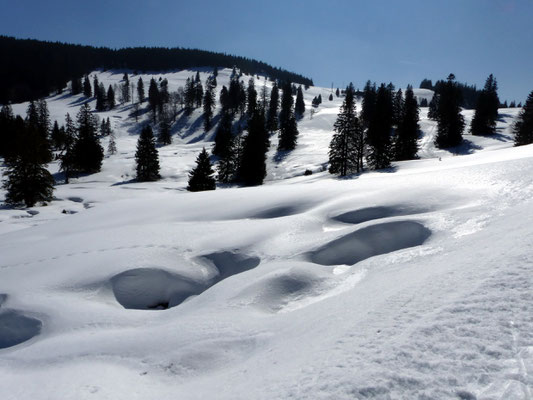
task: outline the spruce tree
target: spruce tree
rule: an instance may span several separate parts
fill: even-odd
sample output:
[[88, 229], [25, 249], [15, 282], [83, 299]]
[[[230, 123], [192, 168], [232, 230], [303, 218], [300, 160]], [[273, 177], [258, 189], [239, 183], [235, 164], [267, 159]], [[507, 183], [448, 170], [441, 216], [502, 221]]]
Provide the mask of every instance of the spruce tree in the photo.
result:
[[340, 92], [339, 88], [337, 88], [335, 93], [336, 95], [336, 97], [340, 97]]
[[394, 94], [393, 99], [393, 125], [397, 127], [400, 123], [402, 119], [404, 110], [403, 111], [404, 106], [404, 102], [402, 90], [400, 89]]
[[278, 130], [278, 119], [279, 97], [279, 91], [278, 87], [275, 82], [270, 93], [270, 98], [268, 110], [267, 115], [267, 121], [266, 121], [268, 132], [274, 132]]
[[101, 168], [104, 152], [102, 147], [99, 142], [97, 135], [97, 119], [92, 113], [89, 104], [85, 103], [80, 109], [77, 115], [77, 128], [78, 132], [77, 139], [73, 149], [74, 155], [74, 162], [76, 170], [85, 173], [92, 173], [99, 172]]
[[346, 95], [334, 125], [334, 134], [330, 143], [329, 152], [329, 172], [333, 174], [338, 174], [341, 176], [345, 176], [351, 173], [359, 172], [362, 167], [362, 163], [364, 140], [364, 132], [357, 116], [356, 109], [353, 84], [350, 84], [345, 91]]
[[142, 130], [137, 143], [137, 147], [135, 155], [136, 165], [136, 177], [137, 181], [144, 182], [155, 181], [160, 179], [159, 169], [160, 170], [158, 153], [156, 148], [152, 128], [149, 126], [145, 126]]
[[363, 99], [362, 106], [361, 119], [365, 127], [368, 127], [373, 118], [376, 105], [376, 97], [377, 95], [375, 82], [373, 85], [370, 81], [367, 81], [363, 91]]
[[3, 105], [0, 110], [0, 157], [7, 157], [15, 152], [15, 142], [16, 136], [14, 130], [14, 126], [15, 120], [12, 109], [11, 105]]
[[333, 101], [333, 94], [330, 94], [328, 99], [330, 100], [328, 101]]
[[240, 161], [239, 171], [238, 175], [243, 184], [247, 186], [261, 185], [266, 175], [266, 154], [270, 144], [268, 132], [265, 126], [265, 121], [264, 112], [257, 108], [248, 122], [248, 134], [244, 140], [242, 157]]
[[497, 82], [491, 73], [487, 79], [484, 88], [479, 95], [474, 116], [471, 125], [471, 133], [474, 135], [478, 135], [491, 134], [495, 133], [496, 123], [498, 115], [499, 100], [497, 92]]
[[27, 116], [26, 120], [27, 124], [26, 129], [28, 131], [34, 131], [35, 135], [27, 135], [36, 141], [34, 149], [37, 152], [35, 156], [37, 157], [40, 163], [45, 164], [53, 160], [53, 156], [49, 137], [50, 125], [49, 113], [47, 108], [47, 104], [45, 100], [40, 100], [36, 102], [31, 101], [27, 109]]
[[229, 111], [223, 111], [220, 122], [217, 128], [214, 142], [213, 153], [215, 155], [221, 157], [226, 153], [227, 149], [230, 145], [233, 136], [232, 131], [232, 117]]
[[110, 110], [114, 108], [116, 103], [115, 102], [115, 92], [112, 86], [110, 85], [109, 85], [107, 93], [107, 99], [106, 97], [107, 103], [107, 108]]
[[51, 136], [50, 136], [53, 149], [56, 150], [60, 150], [64, 147], [65, 132], [63, 127], [60, 128], [57, 121], [54, 121], [53, 127], [52, 129]]
[[72, 171], [76, 169], [75, 148], [75, 144], [78, 138], [77, 130], [75, 125], [69, 114], [67, 112], [65, 120], [65, 137], [64, 146], [60, 155], [60, 171], [64, 172], [65, 178], [65, 183], [68, 184]]
[[213, 91], [214, 88], [209, 85], [207, 85], [204, 95], [203, 103], [204, 119], [204, 129], [207, 133], [211, 128], [213, 115], [213, 110], [215, 106], [215, 101]]
[[127, 73], [124, 73], [123, 79], [123, 83], [121, 87], [122, 101], [127, 104], [130, 100], [130, 85], [129, 78]]
[[293, 104], [292, 87], [290, 82], [286, 82], [283, 86], [283, 93], [281, 103], [281, 107], [279, 119], [279, 123], [280, 131], [279, 136], [278, 151], [288, 151], [292, 150], [296, 147], [298, 132], [296, 120], [294, 114]]
[[457, 146], [462, 143], [462, 135], [465, 125], [463, 116], [461, 114], [461, 102], [462, 96], [460, 88], [456, 84], [454, 75], [450, 74], [446, 82], [441, 89], [437, 105], [437, 136], [434, 142], [438, 148], [445, 148]]
[[153, 121], [155, 124], [157, 111], [160, 99], [159, 90], [158, 86], [154, 78], [152, 78], [150, 82], [148, 93], [148, 98], [150, 110], [152, 111]]
[[85, 97], [91, 97], [92, 95], [92, 90], [90, 81], [88, 76], [86, 75], [84, 79], [83, 86], [83, 92]]
[[409, 85], [405, 93], [405, 99], [402, 112], [396, 133], [396, 139], [394, 145], [394, 155], [396, 160], [408, 160], [416, 158], [418, 147], [417, 143], [419, 127], [419, 107], [411, 85]]
[[216, 184], [214, 176], [213, 178], [214, 172], [211, 163], [209, 159], [209, 155], [204, 147], [198, 156], [196, 160], [196, 165], [194, 169], [189, 173], [189, 179], [188, 183], [187, 190], [194, 192], [210, 190], [216, 190]]
[[32, 207], [38, 202], [52, 201], [54, 180], [52, 176], [46, 168], [46, 163], [43, 163], [39, 156], [39, 133], [35, 128], [22, 123], [28, 129], [23, 129], [19, 132], [17, 150], [16, 155], [7, 159], [6, 164], [7, 167], [4, 173], [7, 178], [3, 185], [4, 189], [7, 191], [5, 201], [9, 204], [23, 204], [27, 207]]
[[143, 104], [145, 95], [144, 86], [144, 84], [141, 76], [139, 79], [137, 85], [137, 89], [138, 103]]
[[[107, 103], [106, 92], [103, 84], [101, 82], [98, 87], [98, 91], [95, 93], [96, 99], [96, 105], [95, 107], [96, 111], [105, 111], [107, 107]], [[95, 79], [96, 81], [96, 76]]]
[[220, 93], [219, 97], [219, 101], [222, 109], [222, 112], [228, 111], [230, 106], [229, 95], [226, 86], [223, 86]]
[[93, 82], [93, 94], [95, 98], [97, 98], [100, 90], [100, 86], [99, 81], [96, 75], [94, 75]]
[[171, 128], [170, 114], [167, 108], [168, 107], [164, 107], [159, 119], [159, 126], [158, 137], [157, 142], [163, 145], [168, 145], [172, 143]]
[[521, 111], [517, 121], [514, 126], [515, 140], [514, 142], [515, 146], [525, 145], [533, 143], [533, 90], [529, 95]]
[[204, 92], [202, 84], [199, 77], [199, 73], [197, 71], [197, 76], [194, 85], [194, 89], [195, 107], [198, 108], [202, 106]]
[[391, 135], [393, 116], [392, 93], [384, 84], [381, 84], [376, 95], [375, 109], [367, 131], [367, 141], [369, 149], [367, 156], [367, 161], [370, 166], [375, 169], [382, 169], [390, 167], [390, 163], [392, 158], [391, 149]]
[[73, 78], [71, 81], [71, 94], [73, 95], [77, 95], [83, 92], [83, 84], [80, 77], [76, 77], [78, 78]]
[[246, 92], [247, 102], [247, 107], [246, 112], [249, 119], [254, 113], [257, 107], [257, 93], [255, 89], [254, 77], [253, 79], [253, 77], [249, 79], [248, 83], [248, 87]]
[[196, 90], [194, 80], [190, 78], [187, 78], [184, 91], [184, 99], [185, 111], [186, 115], [190, 115], [192, 112], [195, 106], [196, 102]]
[[117, 153], [117, 149], [115, 135], [113, 130], [109, 136], [109, 140], [107, 149], [107, 153], [110, 155], [113, 155]]
[[297, 90], [294, 113], [295, 111], [295, 117], [298, 119], [302, 119], [304, 115], [305, 111], [305, 105], [304, 101], [303, 96], [302, 86], [300, 85]]

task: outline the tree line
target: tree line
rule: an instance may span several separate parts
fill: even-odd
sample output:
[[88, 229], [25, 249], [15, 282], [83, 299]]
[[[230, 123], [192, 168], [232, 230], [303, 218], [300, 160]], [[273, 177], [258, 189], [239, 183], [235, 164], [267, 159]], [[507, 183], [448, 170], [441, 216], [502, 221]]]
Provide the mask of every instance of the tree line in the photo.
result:
[[0, 82], [0, 104], [17, 103], [40, 98], [55, 92], [61, 92], [69, 81], [78, 79], [96, 69], [127, 69], [141, 71], [159, 71], [188, 68], [201, 66], [230, 68], [235, 66], [245, 73], [265, 75], [278, 80], [286, 80], [306, 85], [313, 85], [312, 80], [301, 75], [259, 61], [244, 57], [195, 49], [143, 47], [116, 49], [60, 43], [0, 36], [0, 53], [6, 62], [0, 63], [0, 76], [4, 77]]

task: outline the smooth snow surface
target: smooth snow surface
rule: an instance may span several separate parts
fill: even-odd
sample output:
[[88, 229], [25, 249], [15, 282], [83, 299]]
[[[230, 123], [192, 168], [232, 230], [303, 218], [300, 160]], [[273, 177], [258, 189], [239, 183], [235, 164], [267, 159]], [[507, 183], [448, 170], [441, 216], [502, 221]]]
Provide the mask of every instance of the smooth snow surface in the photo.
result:
[[[134, 154], [139, 127], [129, 115], [131, 104], [98, 115], [110, 117], [117, 136], [118, 154], [105, 158], [102, 171], [56, 187], [54, 202], [29, 209], [0, 208], [0, 396], [3, 400], [38, 399], [270, 399], [426, 399], [531, 400], [533, 396], [533, 173], [533, 146], [512, 147], [512, 123], [519, 109], [501, 109], [497, 135], [477, 138], [465, 133], [465, 145], [449, 150], [434, 149], [435, 123], [426, 118], [427, 109], [421, 109], [420, 160], [395, 163], [390, 171], [369, 171], [343, 180], [326, 173], [329, 140], [342, 97], [329, 101], [329, 89], [312, 87], [305, 91], [306, 115], [299, 123], [298, 148], [289, 154], [277, 154], [275, 135], [268, 156], [266, 185], [249, 188], [227, 187], [208, 192], [186, 193], [187, 174], [202, 146], [210, 147], [214, 131], [204, 133], [199, 109], [188, 119], [178, 115], [172, 145], [159, 148], [163, 180], [152, 183], [134, 182]], [[84, 97], [65, 94], [47, 98], [52, 117], [62, 122], [66, 112], [75, 115]], [[197, 71], [164, 73], [172, 91]], [[99, 72], [99, 79], [106, 85], [119, 82], [123, 72]], [[312, 116], [309, 112], [311, 99], [321, 93], [324, 101]], [[228, 83], [229, 70], [220, 70], [217, 90]], [[60, 184], [62, 178], [56, 162], [49, 165]], [[27, 104], [14, 105], [15, 112], [24, 113]], [[145, 112], [140, 122], [147, 123], [151, 116]], [[143, 75], [146, 89], [152, 74]], [[259, 91], [265, 79], [255, 79]], [[473, 112], [463, 111], [468, 123]], [[201, 69], [202, 82], [208, 75]]]

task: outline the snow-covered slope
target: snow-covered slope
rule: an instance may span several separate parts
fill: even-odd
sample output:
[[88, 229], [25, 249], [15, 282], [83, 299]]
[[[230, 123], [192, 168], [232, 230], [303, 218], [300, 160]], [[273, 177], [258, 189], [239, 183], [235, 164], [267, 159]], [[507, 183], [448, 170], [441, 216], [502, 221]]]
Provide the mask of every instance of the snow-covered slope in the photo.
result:
[[[5, 399], [371, 399], [531, 399], [533, 387], [533, 256], [531, 247], [533, 208], [533, 146], [513, 148], [510, 124], [518, 110], [500, 110], [499, 134], [485, 139], [466, 135], [467, 144], [453, 153], [433, 149], [434, 124], [422, 113], [421, 160], [396, 163], [393, 172], [369, 172], [351, 179], [338, 179], [321, 170], [325, 164], [332, 126], [342, 99], [327, 100], [329, 89], [311, 88], [305, 93], [308, 110], [313, 97], [320, 93], [325, 101], [311, 119], [308, 114], [301, 123], [298, 149], [282, 158], [269, 153], [267, 184], [257, 188], [223, 188], [212, 192], [189, 193], [184, 190], [187, 172], [206, 139], [199, 130], [183, 128], [170, 146], [160, 148], [164, 180], [154, 183], [131, 183], [136, 133], [125, 106], [110, 114], [117, 136], [118, 154], [105, 159], [102, 172], [56, 187], [56, 202], [29, 210], [0, 209], [0, 392]], [[54, 97], [47, 100], [54, 119], [75, 112], [79, 99]], [[166, 75], [173, 90], [193, 73], [189, 71]], [[105, 85], [123, 74], [100, 73]], [[219, 73], [219, 89], [230, 71]], [[306, 168], [314, 171], [312, 176], [302, 176]], [[26, 105], [15, 105], [16, 112], [22, 112]]]

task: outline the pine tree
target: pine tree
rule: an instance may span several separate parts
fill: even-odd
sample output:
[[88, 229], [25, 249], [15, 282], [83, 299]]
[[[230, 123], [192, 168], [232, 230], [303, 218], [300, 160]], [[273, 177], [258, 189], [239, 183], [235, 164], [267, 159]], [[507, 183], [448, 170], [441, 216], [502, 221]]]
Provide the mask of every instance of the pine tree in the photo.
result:
[[339, 88], [337, 88], [335, 93], [336, 95], [336, 97], [340, 97], [340, 92]]
[[283, 87], [283, 91], [279, 121], [280, 132], [279, 135], [278, 151], [288, 151], [292, 150], [296, 147], [298, 132], [296, 120], [294, 115], [292, 91], [290, 82], [286, 82]]
[[184, 91], [184, 99], [185, 111], [186, 115], [190, 115], [192, 112], [195, 106], [196, 96], [196, 92], [194, 80], [190, 78], [187, 78]]
[[471, 133], [474, 135], [478, 135], [491, 134], [495, 133], [496, 123], [498, 115], [499, 100], [497, 92], [497, 82], [491, 73], [487, 79], [484, 88], [479, 95], [474, 116], [471, 125]]
[[51, 134], [51, 139], [52, 147], [56, 150], [60, 150], [63, 148], [64, 144], [65, 136], [65, 132], [63, 127], [60, 128], [57, 121], [54, 121], [54, 122]]
[[188, 183], [187, 190], [194, 192], [210, 190], [216, 190], [216, 184], [214, 176], [213, 178], [214, 172], [211, 163], [209, 159], [209, 155], [204, 147], [198, 156], [196, 160], [196, 166], [189, 174], [189, 179]]
[[298, 120], [299, 119], [303, 118], [305, 111], [305, 105], [303, 97], [303, 93], [301, 85], [300, 85], [297, 90], [296, 100], [295, 105], [295, 116]]
[[372, 118], [369, 124], [367, 132], [367, 141], [369, 149], [367, 157], [367, 161], [370, 166], [375, 169], [382, 169], [390, 167], [391, 157], [392, 159], [391, 148], [391, 135], [393, 115], [392, 94], [389, 88], [382, 83], [377, 92], [375, 106]]
[[107, 107], [107, 103], [106, 92], [103, 84], [101, 82], [98, 87], [98, 91], [95, 93], [96, 99], [96, 105], [95, 107], [96, 111], [105, 111]]
[[328, 99], [330, 100], [328, 101], [333, 101], [333, 94], [330, 94]]
[[74, 162], [76, 170], [86, 173], [94, 173], [100, 171], [104, 154], [103, 149], [98, 140], [97, 135], [97, 122], [96, 118], [92, 113], [89, 104], [85, 103], [80, 109], [77, 115], [77, 128], [78, 132], [77, 139], [73, 149], [74, 157]]
[[221, 119], [217, 129], [215, 137], [213, 150], [213, 154], [220, 157], [225, 154], [231, 142], [233, 136], [232, 131], [232, 117], [229, 111], [223, 111]]
[[78, 138], [76, 126], [68, 113], [67, 112], [65, 122], [65, 137], [64, 146], [60, 155], [60, 171], [64, 172], [65, 176], [65, 183], [68, 184], [70, 176], [73, 170], [75, 170], [76, 165], [75, 152], [75, 144]]
[[77, 95], [83, 92], [83, 84], [80, 77], [78, 77], [71, 80], [71, 94], [73, 95]]
[[36, 141], [34, 149], [37, 153], [35, 155], [41, 164], [45, 164], [52, 161], [53, 157], [51, 149], [51, 144], [49, 139], [50, 123], [49, 114], [46, 101], [44, 100], [40, 100], [37, 102], [31, 101], [27, 109], [27, 116], [26, 120], [27, 124], [26, 129], [28, 131], [34, 131], [36, 135], [27, 135]]
[[246, 92], [247, 94], [247, 110], [246, 112], [249, 119], [252, 115], [253, 115], [256, 110], [257, 106], [257, 93], [255, 89], [254, 77], [253, 79], [253, 77], [249, 79], [248, 83], [248, 87]]
[[220, 93], [219, 100], [222, 110], [222, 112], [228, 111], [230, 106], [230, 103], [228, 91], [226, 87], [227, 86], [223, 86]]
[[15, 140], [16, 138], [14, 126], [15, 120], [12, 109], [11, 105], [3, 105], [0, 110], [0, 157], [8, 158], [12, 154], [14, 154], [15, 150]]
[[402, 119], [404, 110], [403, 111], [404, 106], [404, 102], [402, 90], [400, 89], [394, 94], [393, 101], [393, 125], [397, 127], [400, 123]]
[[274, 83], [270, 95], [269, 108], [268, 108], [266, 125], [269, 132], [273, 132], [278, 130], [278, 119], [279, 97], [279, 91], [278, 87], [276, 83]]
[[215, 101], [213, 91], [213, 87], [209, 85], [206, 85], [206, 89], [204, 95], [203, 103], [204, 119], [204, 129], [206, 132], [210, 130], [212, 124], [213, 110], [215, 106]]
[[363, 91], [363, 97], [361, 117], [364, 126], [368, 127], [373, 118], [376, 105], [376, 100], [377, 94], [375, 82], [373, 85], [370, 81], [367, 81]]
[[168, 107], [164, 107], [159, 119], [158, 143], [164, 145], [168, 145], [172, 143], [171, 129], [170, 114], [168, 110]]
[[136, 177], [138, 181], [143, 182], [156, 181], [160, 179], [159, 169], [160, 170], [158, 153], [155, 145], [155, 141], [152, 130], [150, 126], [146, 126], [142, 130], [137, 143], [137, 147], [135, 155], [136, 165]]
[[533, 143], [533, 90], [529, 95], [521, 111], [517, 121], [514, 126], [515, 140], [515, 146], [525, 145]]
[[432, 120], [437, 121], [438, 117], [438, 105], [439, 95], [435, 93], [429, 103], [428, 108], [429, 106], [428, 113], [428, 118]]
[[266, 154], [270, 144], [268, 132], [265, 126], [265, 118], [262, 110], [256, 110], [248, 122], [248, 134], [244, 140], [242, 156], [240, 163], [238, 177], [247, 186], [261, 185], [266, 175]]
[[26, 207], [32, 207], [38, 202], [52, 201], [54, 180], [52, 176], [46, 168], [46, 163], [43, 163], [39, 156], [39, 132], [33, 127], [23, 123], [27, 129], [22, 129], [18, 138], [20, 145], [17, 145], [17, 154], [7, 159], [6, 164], [7, 167], [4, 173], [7, 178], [3, 185], [4, 189], [7, 191], [5, 199], [6, 203], [11, 204], [25, 204]]
[[405, 99], [402, 112], [398, 126], [396, 138], [394, 145], [395, 160], [408, 160], [416, 158], [418, 147], [417, 143], [419, 127], [419, 109], [416, 97], [415, 97], [411, 86], [409, 85], [405, 93]]
[[96, 75], [94, 75], [93, 82], [93, 94], [96, 99], [100, 90], [100, 86], [99, 81]]
[[150, 109], [152, 111], [153, 119], [154, 124], [156, 120], [156, 115], [160, 99], [159, 89], [157, 84], [154, 78], [152, 78], [150, 82], [148, 94], [148, 98]]
[[109, 110], [113, 109], [115, 106], [115, 93], [113, 88], [110, 84], [107, 93], [107, 106]]
[[462, 97], [461, 91], [455, 82], [455, 76], [450, 74], [447, 81], [441, 89], [437, 105], [437, 135], [435, 143], [438, 148], [445, 148], [457, 146], [462, 142], [462, 135], [465, 125], [460, 106]]
[[112, 133], [109, 136], [109, 141], [107, 149], [107, 153], [110, 155], [113, 155], [117, 153], [117, 149], [115, 136], [114, 132], [110, 132]]
[[121, 87], [122, 99], [123, 103], [128, 103], [130, 100], [130, 85], [129, 78], [127, 73], [124, 73], [123, 80], [124, 81]]
[[330, 143], [329, 158], [329, 172], [333, 174], [338, 174], [341, 176], [345, 176], [351, 173], [358, 172], [362, 169], [364, 138], [364, 132], [357, 116], [354, 94], [354, 89], [351, 83], [346, 90], [346, 95], [334, 126], [334, 134]]
[[202, 84], [200, 80], [199, 74], [197, 71], [196, 81], [195, 79], [194, 88], [195, 93], [194, 91], [195, 104], [196, 108], [198, 108], [202, 106], [203, 99], [203, 95], [204, 93]]
[[137, 90], [138, 102], [141, 104], [143, 104], [145, 95], [144, 86], [143, 80], [140, 76], [137, 85]]
[[83, 92], [85, 97], [91, 97], [92, 95], [92, 93], [91, 84], [88, 76], [86, 75], [84, 79], [83, 88]]

